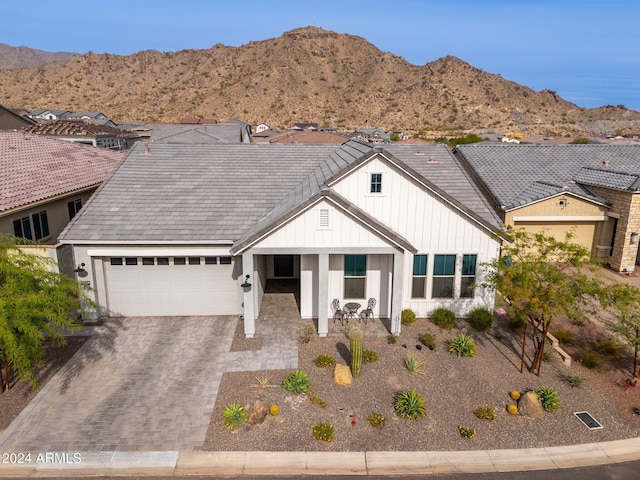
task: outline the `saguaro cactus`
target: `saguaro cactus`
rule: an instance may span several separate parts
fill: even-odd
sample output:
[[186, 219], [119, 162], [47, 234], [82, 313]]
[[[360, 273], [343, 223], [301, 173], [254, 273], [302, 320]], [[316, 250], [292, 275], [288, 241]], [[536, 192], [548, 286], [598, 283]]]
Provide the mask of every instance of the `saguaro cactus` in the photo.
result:
[[351, 370], [353, 377], [358, 377], [361, 371], [363, 355], [362, 338], [362, 333], [359, 328], [355, 327], [351, 331], [349, 335], [350, 340], [351, 360]]

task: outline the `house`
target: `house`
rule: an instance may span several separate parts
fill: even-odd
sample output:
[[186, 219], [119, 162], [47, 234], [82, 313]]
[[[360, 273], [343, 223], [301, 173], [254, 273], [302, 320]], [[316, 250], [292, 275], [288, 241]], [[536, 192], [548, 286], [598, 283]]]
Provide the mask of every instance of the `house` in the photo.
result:
[[62, 140], [89, 145], [102, 148], [118, 150], [125, 150], [130, 148], [133, 144], [141, 139], [140, 135], [134, 132], [111, 126], [97, 124], [91, 121], [78, 119], [59, 119], [61, 120], [42, 121], [26, 128], [25, 131], [37, 135], [42, 135], [55, 138]]
[[225, 123], [201, 123], [197, 122], [172, 124], [144, 124], [150, 135], [150, 142], [155, 143], [188, 144], [250, 143], [252, 142], [251, 129], [251, 125], [237, 121], [232, 121]]
[[481, 264], [495, 258], [499, 250], [501, 225], [498, 216], [448, 149], [442, 145], [416, 145], [377, 147], [349, 140], [345, 145], [255, 144], [183, 145], [167, 144], [136, 145], [114, 173], [64, 231], [59, 240], [73, 249], [74, 264], [83, 265], [99, 309], [91, 316], [243, 315], [245, 336], [253, 337], [266, 283], [281, 279], [294, 279], [301, 317], [317, 319], [319, 336], [327, 335], [333, 299], [367, 305], [367, 299], [376, 298], [374, 317], [389, 320], [391, 332], [399, 333], [401, 309], [412, 308], [418, 315], [427, 316], [435, 307], [448, 306], [461, 317], [477, 306], [493, 307], [493, 293], [472, 286], [482, 281]]
[[258, 133], [271, 129], [272, 128], [268, 125], [264, 123], [260, 123], [260, 124], [256, 126], [255, 132]]
[[9, 130], [18, 129], [32, 125], [36, 123], [35, 121], [28, 117], [21, 115], [12, 109], [8, 109], [0, 105], [0, 130]]
[[70, 112], [66, 112], [61, 115], [60, 119], [72, 119], [87, 120], [99, 125], [103, 125], [115, 127], [116, 125], [111, 119], [101, 112], [84, 112], [78, 113]]
[[16, 131], [0, 131], [0, 226], [0, 233], [8, 234], [26, 238], [42, 244], [55, 244], [60, 233], [86, 202], [90, 196], [122, 160], [124, 154]]
[[537, 232], [543, 230], [561, 239], [568, 232], [573, 232], [575, 241], [590, 249], [593, 255], [618, 272], [633, 272], [638, 261], [638, 237], [640, 233], [640, 151], [640, 145], [609, 145], [584, 144], [580, 145], [463, 145], [456, 147], [455, 153], [488, 196], [505, 225]]
[[368, 128], [364, 129], [358, 129], [352, 134], [352, 138], [374, 144], [391, 143], [391, 138], [390, 134], [386, 132], [382, 129], [376, 128]]
[[269, 143], [289, 143], [312, 144], [343, 144], [349, 140], [346, 136], [331, 132], [321, 131], [290, 131], [269, 137]]
[[67, 110], [53, 110], [40, 109], [34, 110], [29, 112], [28, 116], [33, 119], [37, 121], [44, 120], [55, 120], [59, 119], [64, 118], [64, 116], [71, 113]]

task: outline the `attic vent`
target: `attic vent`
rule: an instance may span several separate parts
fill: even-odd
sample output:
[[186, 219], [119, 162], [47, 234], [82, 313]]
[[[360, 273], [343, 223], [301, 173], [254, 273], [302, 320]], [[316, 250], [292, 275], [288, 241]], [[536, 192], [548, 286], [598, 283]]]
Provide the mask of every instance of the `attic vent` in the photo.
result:
[[602, 162], [603, 166], [604, 166], [608, 167], [610, 164], [609, 160], [605, 160]]
[[418, 151], [417, 151], [415, 155], [418, 156], [423, 156], [425, 155], [424, 152]]
[[322, 228], [328, 228], [329, 226], [329, 210], [327, 209], [320, 209], [319, 212], [319, 227]]
[[437, 161], [435, 157], [431, 156], [430, 158], [429, 156], [428, 163], [437, 163]]

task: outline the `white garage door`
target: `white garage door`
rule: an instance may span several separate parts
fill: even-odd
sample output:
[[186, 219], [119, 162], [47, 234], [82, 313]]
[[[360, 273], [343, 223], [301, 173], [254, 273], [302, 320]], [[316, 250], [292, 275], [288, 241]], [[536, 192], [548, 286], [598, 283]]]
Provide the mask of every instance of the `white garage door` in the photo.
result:
[[227, 315], [240, 313], [240, 288], [233, 276], [234, 263], [231, 257], [106, 257], [104, 261], [104, 266], [106, 293], [109, 315], [114, 316], [175, 316], [198, 315]]

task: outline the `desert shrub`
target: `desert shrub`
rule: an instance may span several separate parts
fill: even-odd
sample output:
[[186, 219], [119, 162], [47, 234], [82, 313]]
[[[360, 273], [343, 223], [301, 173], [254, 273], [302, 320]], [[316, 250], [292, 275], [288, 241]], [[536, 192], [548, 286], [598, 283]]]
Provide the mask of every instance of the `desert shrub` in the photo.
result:
[[594, 349], [596, 352], [604, 355], [613, 356], [617, 355], [622, 347], [620, 343], [613, 339], [611, 338], [597, 342], [594, 346]]
[[476, 433], [476, 430], [470, 427], [463, 426], [459, 426], [458, 428], [461, 436], [464, 438], [469, 438], [469, 439], [474, 437]]
[[313, 326], [310, 325], [306, 325], [301, 331], [299, 338], [300, 343], [302, 343], [306, 344], [310, 343], [312, 339], [315, 334], [315, 330]]
[[417, 419], [426, 417], [427, 409], [423, 399], [416, 391], [411, 390], [400, 393], [396, 398], [394, 405], [394, 410], [400, 417], [410, 419]]
[[405, 365], [408, 371], [412, 373], [421, 374], [422, 372], [422, 364], [420, 360], [416, 357], [412, 355], [408, 355], [405, 359]]
[[413, 324], [416, 320], [416, 315], [414, 311], [410, 309], [403, 309], [401, 313], [401, 324], [404, 325], [409, 325]]
[[271, 377], [266, 375], [261, 375], [263, 376], [257, 376], [255, 377], [257, 384], [260, 388], [266, 388], [269, 384]]
[[560, 400], [558, 393], [552, 387], [545, 386], [534, 389], [539, 398], [545, 411], [552, 412], [556, 410], [559, 406]]
[[332, 441], [334, 430], [330, 424], [326, 422], [322, 422], [312, 425], [311, 427], [313, 434], [314, 439], [328, 442]]
[[323, 354], [319, 354], [314, 360], [314, 362], [316, 366], [321, 368], [328, 367], [335, 365], [335, 359], [329, 355]]
[[564, 328], [559, 328], [552, 331], [551, 330], [551, 334], [557, 339], [559, 343], [564, 345], [568, 345], [572, 344], [574, 340], [574, 336], [572, 331], [568, 329]]
[[455, 316], [454, 312], [444, 307], [440, 307], [433, 311], [431, 317], [431, 321], [436, 325], [443, 329], [450, 330], [454, 328], [455, 324]]
[[577, 355], [577, 359], [581, 364], [587, 368], [594, 370], [601, 370], [604, 365], [604, 361], [602, 357], [599, 353], [589, 350], [580, 350]]
[[396, 344], [398, 339], [398, 336], [392, 333], [390, 333], [387, 337], [387, 343], [390, 344]]
[[436, 346], [436, 338], [434, 334], [430, 332], [426, 332], [418, 336], [420, 342], [431, 350], [435, 350]]
[[366, 363], [370, 363], [378, 361], [379, 359], [378, 353], [375, 351], [370, 349], [367, 349], [363, 350], [363, 361]]
[[474, 411], [475, 416], [480, 419], [485, 419], [490, 421], [494, 420], [497, 416], [495, 409], [492, 408], [487, 406], [483, 406], [478, 408]]
[[478, 307], [473, 310], [469, 313], [468, 320], [472, 327], [477, 330], [483, 332], [490, 330], [494, 319], [493, 316], [493, 312], [490, 310], [482, 307]]
[[516, 405], [514, 404], [509, 404], [507, 407], [507, 411], [512, 415], [518, 415], [518, 409]]
[[308, 397], [311, 403], [315, 405], [317, 405], [323, 408], [325, 408], [327, 404], [325, 400], [318, 396], [310, 392], [309, 394], [308, 392]]
[[304, 371], [296, 370], [288, 375], [283, 379], [282, 386], [285, 390], [295, 393], [301, 394], [309, 391], [311, 387], [311, 383], [309, 377]]
[[519, 318], [511, 317], [510, 317], [508, 321], [508, 326], [511, 331], [515, 332], [519, 332], [524, 328], [525, 324], [525, 320]]
[[378, 412], [373, 412], [368, 415], [367, 416], [366, 418], [368, 422], [372, 427], [379, 428], [385, 425], [386, 421], [385, 417], [380, 413]]
[[582, 317], [574, 317], [570, 320], [573, 325], [582, 327], [583, 326], [585, 325], [585, 319]]
[[581, 388], [584, 384], [585, 380], [583, 376], [578, 373], [565, 373], [560, 375], [561, 379], [563, 380], [573, 388]]
[[517, 401], [521, 396], [520, 392], [516, 390], [514, 390], [510, 392], [510, 396], [513, 400]]
[[222, 414], [225, 426], [230, 429], [238, 428], [246, 422], [248, 418], [248, 413], [243, 406], [239, 403], [230, 403], [224, 410]]
[[471, 357], [475, 356], [476, 351], [476, 347], [474, 342], [472, 338], [462, 333], [458, 333], [449, 343], [449, 352], [458, 356], [463, 357]]
[[550, 362], [552, 359], [553, 358], [552, 353], [550, 349], [545, 349], [542, 356], [542, 360], [545, 362]]

